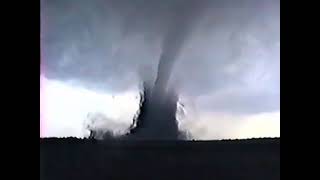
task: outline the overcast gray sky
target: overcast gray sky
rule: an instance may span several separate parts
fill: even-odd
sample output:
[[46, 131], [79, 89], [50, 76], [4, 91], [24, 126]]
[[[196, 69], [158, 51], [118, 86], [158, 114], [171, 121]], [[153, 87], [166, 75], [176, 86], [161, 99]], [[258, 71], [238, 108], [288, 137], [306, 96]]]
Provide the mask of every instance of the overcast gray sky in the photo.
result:
[[[43, 130], [42, 136], [85, 136], [80, 130], [89, 112], [104, 113], [110, 127], [110, 123], [130, 124], [131, 117], [137, 108], [138, 87], [141, 80], [149, 78], [154, 80], [161, 52], [168, 48], [175, 60], [169, 84], [177, 89], [186, 106], [188, 116], [181, 119], [181, 127], [190, 130], [198, 139], [209, 139], [270, 136], [280, 136], [280, 0], [274, 0], [90, 0], [41, 0], [41, 59], [42, 63], [41, 88], [41, 111]], [[114, 115], [116, 111], [123, 112], [118, 116]], [[100, 96], [107, 97], [103, 102]], [[86, 99], [91, 94], [95, 94]]]

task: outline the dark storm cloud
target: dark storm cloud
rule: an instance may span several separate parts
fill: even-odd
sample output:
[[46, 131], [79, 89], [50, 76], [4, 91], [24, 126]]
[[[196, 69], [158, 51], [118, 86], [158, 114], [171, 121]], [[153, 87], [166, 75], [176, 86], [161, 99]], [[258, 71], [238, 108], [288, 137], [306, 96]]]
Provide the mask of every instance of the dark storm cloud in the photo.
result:
[[[41, 44], [42, 58], [45, 68], [45, 75], [49, 78], [64, 80], [77, 80], [83, 85], [115, 92], [120, 92], [137, 84], [141, 78], [150, 78], [154, 80], [158, 70], [159, 59], [165, 56], [164, 67], [159, 73], [165, 75], [164, 79], [171, 79], [170, 83], [179, 89], [179, 93], [191, 95], [195, 97], [206, 94], [213, 94], [226, 88], [235, 88], [247, 86], [248, 91], [231, 93], [234, 104], [227, 98], [210, 102], [208, 106], [217, 109], [228, 109], [233, 110], [242, 105], [257, 111], [263, 110], [267, 111], [273, 109], [268, 103], [259, 103], [271, 98], [274, 103], [279, 97], [272, 94], [278, 94], [279, 70], [279, 49], [278, 45], [280, 41], [279, 1], [264, 0], [260, 1], [250, 0], [217, 1], [209, 0], [98, 0], [89, 1], [85, 0], [74, 1], [70, 0], [48, 0], [41, 3]], [[247, 95], [255, 85], [259, 86], [258, 90], [254, 90], [255, 96]], [[247, 77], [256, 77], [258, 82]], [[261, 100], [255, 103], [256, 95]]]
[[[115, 86], [128, 83], [123, 81], [124, 77], [133, 72], [142, 64], [152, 65], [154, 69], [158, 62], [158, 57], [161, 51], [166, 51], [165, 55], [174, 57], [178, 52], [187, 31], [190, 27], [185, 24], [190, 24], [193, 15], [192, 11], [196, 11], [195, 5], [200, 4], [189, 1], [150, 1], [137, 0], [133, 1], [93, 1], [89, 3], [86, 1], [69, 2], [55, 1], [43, 1], [42, 6], [42, 42], [43, 56], [47, 69], [47, 76], [59, 78], [76, 78], [85, 81], [94, 81], [97, 83], [105, 83], [114, 78], [120, 80], [116, 83], [111, 84]], [[156, 47], [161, 45], [160, 49]]]

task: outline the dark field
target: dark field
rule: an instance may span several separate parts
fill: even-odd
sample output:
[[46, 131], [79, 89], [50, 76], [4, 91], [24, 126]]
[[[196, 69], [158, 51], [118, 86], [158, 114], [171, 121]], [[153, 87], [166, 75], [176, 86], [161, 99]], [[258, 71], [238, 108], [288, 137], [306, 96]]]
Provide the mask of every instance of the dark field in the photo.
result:
[[111, 179], [147, 179], [151, 180], [158, 179], [174, 179], [178, 180], [189, 179], [199, 180], [204, 179], [222, 179], [249, 180], [253, 179], [258, 180], [276, 180], [280, 179], [280, 138], [268, 139], [232, 140], [220, 141], [99, 141], [84, 139], [67, 138], [65, 139], [52, 138], [48, 139], [40, 139], [40, 179], [45, 180], [98, 180], [102, 179], [106, 180]]

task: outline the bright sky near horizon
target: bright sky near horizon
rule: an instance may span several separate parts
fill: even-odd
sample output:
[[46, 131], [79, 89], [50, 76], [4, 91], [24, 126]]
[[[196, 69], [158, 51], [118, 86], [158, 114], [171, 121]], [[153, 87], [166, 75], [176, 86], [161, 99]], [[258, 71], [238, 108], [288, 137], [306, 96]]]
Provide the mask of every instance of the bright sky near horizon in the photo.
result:
[[[85, 128], [85, 123], [89, 113], [99, 112], [105, 116], [104, 122], [100, 126], [104, 128], [124, 130], [130, 126], [134, 115], [138, 109], [138, 91], [126, 92], [117, 96], [109, 94], [98, 93], [81, 87], [75, 87], [56, 80], [49, 80], [42, 76], [41, 79], [42, 85], [40, 91], [40, 95], [41, 133], [40, 137], [87, 137], [88, 133]], [[189, 107], [187, 105], [187, 117], [179, 120], [181, 120], [181, 129], [186, 130], [191, 133], [195, 139], [207, 140], [214, 139], [227, 139], [261, 137], [280, 137], [280, 111], [265, 113], [258, 113], [250, 115], [232, 115], [224, 113], [214, 112], [201, 113], [200, 115], [194, 113], [194, 109], [189, 111]]]

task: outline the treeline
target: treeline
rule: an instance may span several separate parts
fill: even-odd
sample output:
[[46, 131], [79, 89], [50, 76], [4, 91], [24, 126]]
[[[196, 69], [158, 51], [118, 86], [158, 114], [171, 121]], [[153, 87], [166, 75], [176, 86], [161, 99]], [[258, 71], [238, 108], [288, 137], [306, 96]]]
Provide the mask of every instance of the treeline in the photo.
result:
[[267, 138], [257, 139], [235, 140], [207, 141], [101, 141], [90, 139], [64, 138], [46, 138], [40, 140], [40, 178], [45, 180], [54, 179], [75, 179], [79, 180], [84, 179], [92, 179], [96, 180], [101, 179], [220, 179], [252, 179], [267, 180], [280, 179], [280, 138]]

